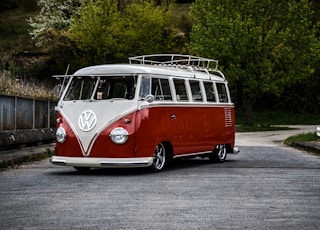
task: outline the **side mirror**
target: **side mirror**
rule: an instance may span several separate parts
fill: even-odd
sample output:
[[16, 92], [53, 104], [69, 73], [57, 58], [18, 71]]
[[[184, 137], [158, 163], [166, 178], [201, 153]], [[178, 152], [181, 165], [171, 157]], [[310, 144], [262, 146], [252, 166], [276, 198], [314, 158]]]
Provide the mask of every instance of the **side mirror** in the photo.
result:
[[155, 98], [152, 94], [148, 94], [145, 98], [146, 101], [150, 103], [152, 103], [155, 99]]

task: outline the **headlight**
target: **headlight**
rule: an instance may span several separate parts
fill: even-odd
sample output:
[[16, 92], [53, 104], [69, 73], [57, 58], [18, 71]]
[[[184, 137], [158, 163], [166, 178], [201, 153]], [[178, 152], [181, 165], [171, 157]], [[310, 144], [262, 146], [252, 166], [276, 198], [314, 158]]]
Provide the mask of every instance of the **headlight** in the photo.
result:
[[128, 139], [128, 131], [126, 129], [119, 127], [114, 129], [113, 129], [110, 134], [110, 137], [113, 142], [117, 144], [124, 144]]
[[59, 143], [63, 143], [66, 139], [66, 133], [64, 128], [60, 127], [59, 127], [56, 132], [56, 139]]

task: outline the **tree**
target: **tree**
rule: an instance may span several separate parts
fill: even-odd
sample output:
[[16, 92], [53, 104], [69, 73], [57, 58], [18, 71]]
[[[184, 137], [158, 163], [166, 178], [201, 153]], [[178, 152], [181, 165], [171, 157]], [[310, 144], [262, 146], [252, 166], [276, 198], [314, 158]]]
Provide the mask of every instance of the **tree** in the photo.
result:
[[173, 47], [174, 41], [174, 33], [170, 28], [169, 17], [170, 19], [170, 10], [165, 9], [160, 6], [156, 6], [153, 1], [134, 1], [127, 3], [121, 11], [118, 10], [119, 6], [117, 1], [107, 0], [89, 0], [86, 5], [82, 7], [79, 16], [74, 18], [71, 24], [69, 35], [70, 39], [74, 42], [79, 57], [86, 58], [88, 63], [94, 64], [110, 62], [127, 61], [128, 55], [137, 55], [147, 53], [154, 53], [166, 51]]
[[34, 63], [34, 67], [32, 71], [35, 76], [39, 77], [48, 75], [49, 76], [55, 74], [64, 73], [68, 65], [71, 64], [71, 69], [74, 70], [77, 68], [77, 60], [73, 58], [73, 51], [71, 42], [67, 35], [73, 15], [77, 14], [81, 6], [81, 3], [86, 0], [37, 0], [37, 3], [40, 10], [39, 14], [28, 20], [30, 28], [29, 32], [39, 52], [45, 53], [46, 58], [43, 60], [38, 60]]
[[61, 33], [69, 27], [72, 15], [76, 13], [80, 6], [81, 0], [38, 0], [37, 4], [40, 9], [40, 13], [35, 17], [28, 20], [31, 29], [29, 33], [35, 41], [35, 44], [39, 47], [44, 47], [49, 45], [52, 41], [52, 33]]
[[200, 55], [214, 58], [219, 60], [230, 82], [231, 87], [237, 90], [241, 97], [247, 124], [252, 124], [253, 108], [256, 99], [267, 93], [280, 95], [286, 86], [294, 84], [310, 77], [317, 62], [319, 63], [319, 39], [315, 34], [316, 29], [312, 24], [312, 11], [307, 0], [298, 1], [294, 0], [219, 0], [212, 1], [207, 0], [196, 0], [191, 9], [191, 13], [194, 23], [191, 34], [191, 42], [187, 45], [191, 51]]

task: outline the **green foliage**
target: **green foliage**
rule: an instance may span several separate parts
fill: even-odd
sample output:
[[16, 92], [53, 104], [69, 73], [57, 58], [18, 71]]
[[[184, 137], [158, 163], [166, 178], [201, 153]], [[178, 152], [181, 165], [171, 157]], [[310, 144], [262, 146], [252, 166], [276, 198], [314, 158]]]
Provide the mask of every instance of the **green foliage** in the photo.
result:
[[74, 13], [76, 13], [80, 4], [81, 0], [38, 0], [37, 4], [41, 10], [39, 14], [33, 18], [30, 18], [28, 21], [31, 28], [30, 32], [29, 32], [32, 37], [35, 41], [37, 46], [40, 47], [48, 46], [52, 41], [51, 31], [63, 31], [67, 29], [70, 23], [71, 17]]
[[149, 53], [157, 53], [167, 51], [173, 47], [174, 41], [174, 35], [170, 28], [169, 22], [170, 14], [170, 10], [165, 9], [160, 6], [156, 6], [153, 1], [139, 1], [128, 4], [119, 12], [117, 2], [110, 0], [96, 0], [98, 1], [89, 0], [86, 5], [82, 7], [80, 12], [79, 17], [75, 17], [71, 24], [69, 36], [76, 46], [78, 55], [86, 58], [88, 63], [101, 63], [110, 62], [127, 61], [128, 56]]
[[120, 17], [117, 4], [115, 1], [107, 1], [99, 0], [97, 1], [89, 0], [87, 4], [81, 7], [79, 17], [75, 17], [71, 24], [69, 35], [70, 39], [74, 42], [76, 47], [92, 62], [101, 62], [102, 56], [108, 57], [114, 53], [114, 49], [117, 45], [118, 39], [120, 33], [119, 28], [120, 21]]
[[81, 6], [81, 3], [86, 1], [84, 0], [37, 0], [38, 6], [40, 10], [39, 14], [34, 17], [28, 19], [30, 29], [29, 34], [30, 34], [38, 50], [48, 55], [45, 61], [34, 66], [31, 70], [34, 74], [35, 77], [39, 77], [44, 74], [49, 77], [55, 74], [64, 74], [66, 69], [70, 63], [72, 72], [80, 66], [77, 66], [80, 61], [76, 60], [74, 57], [72, 44], [67, 35], [73, 15], [77, 15]]
[[231, 87], [236, 89], [241, 96], [247, 117], [246, 123], [251, 123], [252, 107], [256, 99], [267, 93], [272, 93], [278, 95], [282, 93], [285, 87], [306, 79], [314, 72], [315, 67], [319, 61], [319, 39], [315, 34], [315, 29], [312, 25], [312, 11], [307, 0], [282, 0], [278, 1], [264, 0], [259, 1], [253, 0], [218, 0], [214, 1], [198, 0], [191, 6], [191, 15], [195, 23], [191, 33], [191, 42], [187, 45], [191, 51], [200, 55], [215, 58], [219, 60], [230, 82]]
[[171, 32], [169, 26], [170, 11], [160, 7], [161, 6], [155, 6], [153, 2], [143, 2], [139, 4], [129, 4], [124, 10], [121, 14], [122, 23], [121, 27], [122, 31], [121, 35], [123, 36], [121, 39], [124, 46], [122, 50], [125, 55], [129, 53], [134, 54], [156, 53], [160, 53], [170, 50], [171, 41]]

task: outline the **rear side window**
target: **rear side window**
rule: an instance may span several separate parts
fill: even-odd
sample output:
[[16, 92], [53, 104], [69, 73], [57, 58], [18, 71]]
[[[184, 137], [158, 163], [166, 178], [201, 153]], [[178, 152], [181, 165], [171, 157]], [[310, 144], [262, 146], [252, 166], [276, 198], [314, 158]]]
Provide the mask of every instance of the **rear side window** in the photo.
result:
[[204, 82], [204, 85], [206, 93], [207, 101], [210, 102], [216, 102], [215, 91], [213, 82]]
[[182, 79], [174, 79], [173, 81], [175, 86], [177, 101], [188, 101], [187, 90], [186, 92], [185, 81]]
[[219, 102], [226, 103], [228, 102], [228, 97], [226, 87], [224, 83], [216, 83], [218, 94]]
[[157, 100], [172, 100], [171, 90], [170, 89], [169, 81], [168, 79], [156, 78], [152, 78], [152, 90], [151, 94], [154, 95], [156, 101]]
[[202, 96], [200, 88], [200, 82], [195, 80], [191, 80], [189, 81], [192, 94], [192, 101], [203, 101]]

